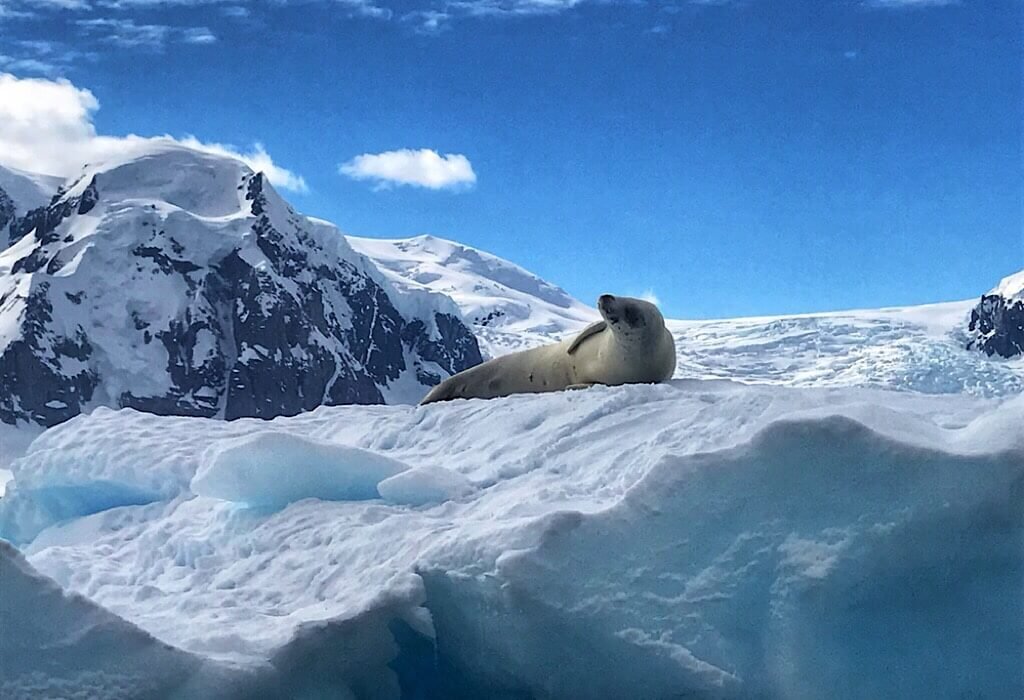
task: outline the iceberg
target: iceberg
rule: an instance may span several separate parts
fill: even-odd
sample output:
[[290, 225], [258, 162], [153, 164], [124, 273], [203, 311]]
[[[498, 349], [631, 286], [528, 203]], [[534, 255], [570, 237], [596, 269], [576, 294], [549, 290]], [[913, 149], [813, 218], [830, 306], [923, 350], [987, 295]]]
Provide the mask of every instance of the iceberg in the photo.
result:
[[[456, 401], [426, 406], [325, 407], [290, 418], [228, 422], [102, 410], [46, 431], [15, 464], [10, 496], [0, 500], [0, 536], [18, 540], [27, 566], [207, 668], [230, 668], [288, 694], [349, 693], [348, 697], [714, 698], [1017, 697], [1024, 693], [1024, 595], [1024, 396], [924, 395], [856, 387], [808, 388], [745, 385], [721, 380], [677, 380], [666, 385], [617, 387], [488, 401]], [[30, 524], [19, 520], [30, 495], [58, 487], [93, 498], [99, 482], [147, 487], [148, 503], [111, 496], [82, 513], [54, 508]], [[113, 424], [119, 426], [115, 461], [109, 442]], [[68, 447], [58, 471], [54, 449]]]

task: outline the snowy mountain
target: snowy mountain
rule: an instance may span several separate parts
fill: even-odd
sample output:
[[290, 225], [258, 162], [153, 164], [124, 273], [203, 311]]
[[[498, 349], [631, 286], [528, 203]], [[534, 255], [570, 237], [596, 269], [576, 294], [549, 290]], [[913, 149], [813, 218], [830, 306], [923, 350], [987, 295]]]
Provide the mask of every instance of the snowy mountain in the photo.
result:
[[[45, 206], [16, 215], [8, 225], [11, 245], [0, 254], [0, 421], [54, 425], [92, 406], [132, 407], [157, 413], [224, 417], [289, 415], [324, 404], [415, 401], [437, 381], [481, 360], [477, 344], [452, 302], [443, 296], [394, 287], [330, 225], [298, 215], [260, 175], [238, 161], [185, 148], [168, 139], [126, 159], [92, 167]], [[33, 202], [24, 177], [9, 200]]]
[[999, 355], [1006, 358], [1024, 355], [1024, 270], [1004, 279], [991, 291], [983, 296], [976, 306], [971, 310], [969, 326], [970, 338], [968, 347], [977, 348], [990, 356]]
[[374, 239], [349, 236], [348, 240], [352, 247], [370, 258], [396, 285], [410, 289], [430, 290], [450, 297], [456, 302], [489, 356], [495, 356], [551, 342], [578, 330], [600, 317], [594, 307], [576, 300], [563, 290], [513, 263], [488, 253], [449, 240], [428, 236], [391, 240]]

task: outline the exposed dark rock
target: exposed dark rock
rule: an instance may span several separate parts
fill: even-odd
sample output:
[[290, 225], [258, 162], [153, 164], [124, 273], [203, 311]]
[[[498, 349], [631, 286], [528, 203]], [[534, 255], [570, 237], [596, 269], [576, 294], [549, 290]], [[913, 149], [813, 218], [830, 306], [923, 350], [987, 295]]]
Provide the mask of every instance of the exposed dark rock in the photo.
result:
[[48, 299], [49, 284], [43, 281], [25, 300], [20, 337], [9, 343], [0, 355], [0, 421], [12, 424], [19, 420], [28, 420], [43, 425], [53, 425], [69, 418], [80, 412], [84, 403], [90, 400], [99, 380], [97, 374], [84, 363], [91, 356], [92, 348], [83, 330], [79, 327], [72, 338], [51, 331], [52, 307]]
[[34, 209], [19, 218], [14, 219], [10, 224], [9, 243], [14, 244], [26, 235], [34, 231], [35, 238], [40, 243], [45, 245], [56, 241], [55, 231], [65, 219], [74, 214], [85, 214], [92, 210], [99, 199], [99, 193], [94, 178], [80, 196], [63, 198], [61, 193], [56, 194], [48, 206]]
[[968, 327], [971, 337], [967, 348], [981, 350], [990, 356], [995, 355], [1008, 358], [1024, 354], [1024, 300], [1007, 300], [1002, 295], [983, 295], [976, 307], [972, 310]]
[[14, 218], [16, 208], [14, 202], [4, 189], [0, 186], [0, 232], [2, 232]]

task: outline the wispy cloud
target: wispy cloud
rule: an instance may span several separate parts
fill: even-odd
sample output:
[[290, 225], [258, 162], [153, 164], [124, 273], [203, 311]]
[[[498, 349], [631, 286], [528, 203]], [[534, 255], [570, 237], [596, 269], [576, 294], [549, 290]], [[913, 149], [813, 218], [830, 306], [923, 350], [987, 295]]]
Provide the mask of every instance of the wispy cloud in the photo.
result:
[[523, 16], [557, 14], [571, 9], [581, 4], [585, 0], [453, 0], [445, 6], [450, 10], [469, 16], [484, 17]]
[[182, 30], [181, 39], [184, 43], [195, 44], [209, 44], [217, 42], [217, 38], [207, 27], [193, 27]]
[[60, 68], [54, 64], [35, 58], [20, 58], [11, 56], [4, 54], [0, 54], [0, 69], [7, 71], [16, 72], [24, 74], [51, 75], [55, 75], [60, 72]]
[[162, 51], [169, 42], [176, 42], [192, 44], [208, 44], [216, 41], [216, 37], [207, 27], [179, 27], [157, 24], [137, 24], [133, 19], [119, 18], [78, 19], [75, 24], [87, 34], [95, 37], [101, 41], [125, 48], [143, 48], [158, 51]]
[[863, 5], [876, 8], [885, 9], [902, 9], [919, 8], [947, 6], [960, 4], [960, 0], [863, 0]]
[[24, 170], [67, 176], [75, 175], [85, 163], [94, 163], [131, 154], [152, 146], [155, 141], [171, 141], [202, 150], [242, 160], [255, 170], [263, 172], [274, 185], [301, 193], [308, 189], [304, 179], [299, 175], [275, 163], [261, 144], [257, 143], [250, 149], [244, 150], [225, 144], [203, 142], [191, 136], [179, 139], [168, 136], [146, 137], [136, 135], [116, 136], [97, 134], [92, 115], [99, 109], [99, 102], [90, 90], [77, 87], [66, 79], [19, 78], [7, 73], [0, 73], [0, 162]]
[[349, 9], [349, 15], [384, 20], [390, 20], [393, 14], [391, 9], [376, 4], [369, 0], [334, 0], [340, 5]]
[[410, 25], [416, 33], [428, 35], [434, 35], [444, 31], [450, 27], [451, 15], [447, 12], [432, 10], [421, 10], [407, 13], [401, 17], [402, 21]]
[[446, 189], [460, 189], [470, 187], [476, 182], [476, 175], [468, 158], [460, 154], [441, 154], [429, 149], [403, 149], [375, 154], [362, 154], [339, 166], [340, 173], [357, 180], [372, 180], [380, 187], [396, 185], [405, 185], [437, 190]]
[[14, 73], [39, 75], [52, 77], [62, 74], [70, 65], [80, 64], [84, 61], [95, 61], [97, 57], [95, 53], [71, 48], [61, 42], [46, 40], [24, 40], [11, 42], [6, 49], [12, 53], [0, 54], [0, 69]]
[[660, 307], [660, 300], [659, 298], [652, 288], [647, 288], [640, 296], [640, 298], [653, 304]]

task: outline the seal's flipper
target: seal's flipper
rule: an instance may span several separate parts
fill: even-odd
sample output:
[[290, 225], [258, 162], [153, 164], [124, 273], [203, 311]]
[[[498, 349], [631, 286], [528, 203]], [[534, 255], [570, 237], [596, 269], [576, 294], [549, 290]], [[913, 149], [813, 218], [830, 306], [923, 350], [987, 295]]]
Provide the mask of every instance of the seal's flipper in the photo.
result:
[[604, 331], [607, 327], [606, 321], [602, 320], [591, 324], [581, 331], [573, 341], [567, 350], [567, 354], [573, 354], [584, 341], [591, 336]]

